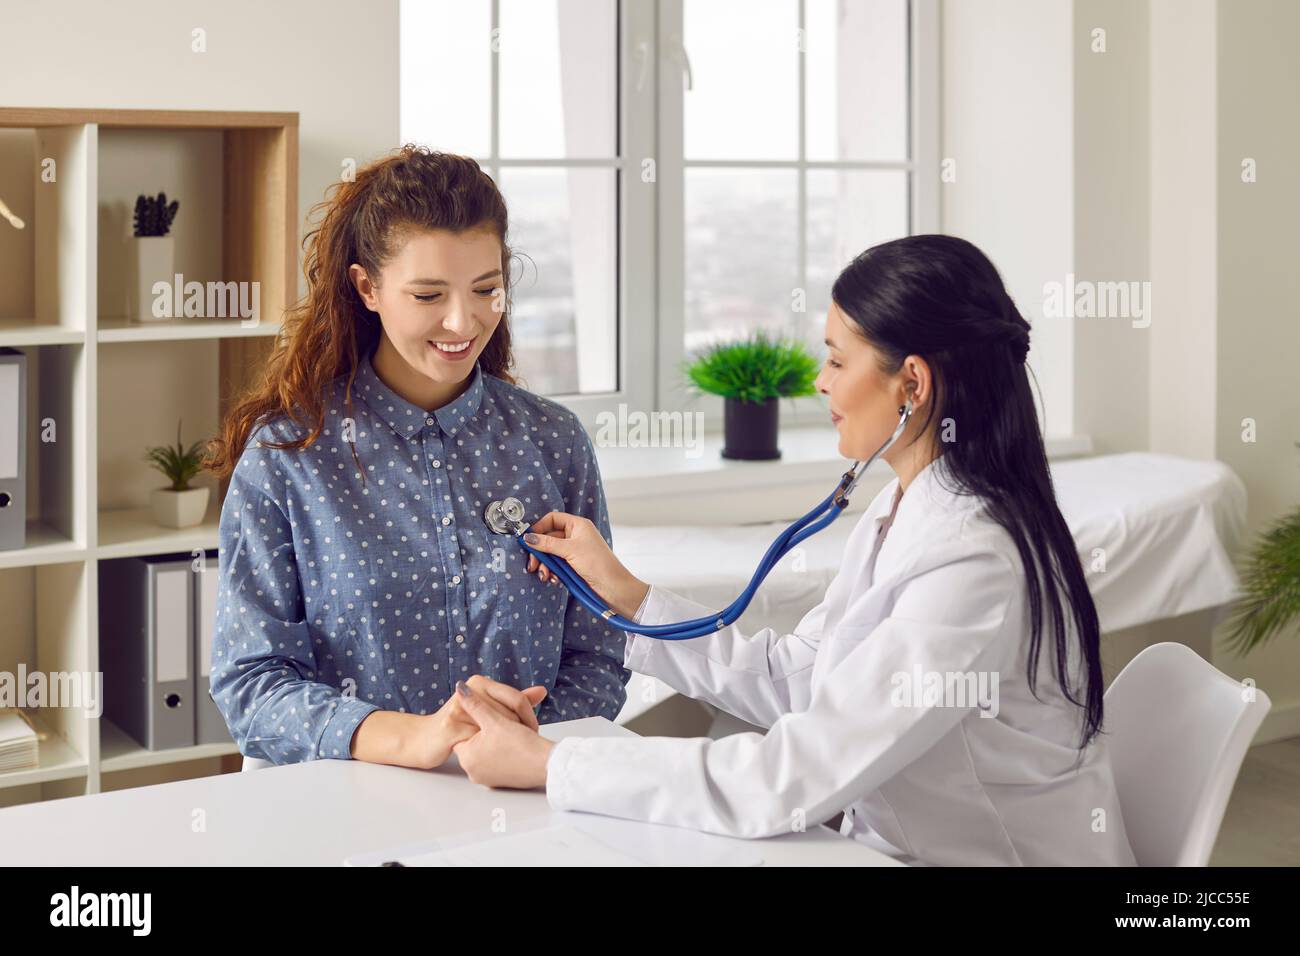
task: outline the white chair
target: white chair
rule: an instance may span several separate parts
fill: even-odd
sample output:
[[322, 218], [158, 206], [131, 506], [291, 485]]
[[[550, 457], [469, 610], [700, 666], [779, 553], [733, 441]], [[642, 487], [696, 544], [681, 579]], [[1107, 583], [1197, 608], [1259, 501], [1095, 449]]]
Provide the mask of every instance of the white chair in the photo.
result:
[[1271, 705], [1268, 695], [1254, 687], [1252, 701], [1243, 685], [1222, 673], [1185, 645], [1171, 642], [1154, 644], [1140, 652], [1113, 681], [1104, 698], [1105, 727], [1124, 824], [1139, 866], [1207, 866], [1235, 780], [1248, 747]]
[[242, 765], [241, 772], [246, 772], [267, 767], [273, 766], [273, 763], [264, 759], [244, 756]]

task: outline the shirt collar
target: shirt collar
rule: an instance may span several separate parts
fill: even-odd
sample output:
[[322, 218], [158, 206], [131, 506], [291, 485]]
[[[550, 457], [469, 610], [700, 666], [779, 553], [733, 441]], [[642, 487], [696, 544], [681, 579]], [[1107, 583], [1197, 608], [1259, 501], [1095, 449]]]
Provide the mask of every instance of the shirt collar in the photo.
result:
[[399, 436], [409, 439], [434, 422], [449, 436], [453, 436], [473, 418], [480, 408], [483, 392], [483, 374], [477, 359], [470, 374], [469, 385], [456, 399], [432, 411], [427, 411], [399, 396], [382, 381], [374, 370], [371, 356], [367, 356], [359, 365], [354, 383], [358, 396]]
[[[910, 536], [927, 522], [935, 520], [943, 515], [982, 507], [982, 500], [976, 495], [964, 494], [957, 489], [957, 482], [948, 464], [941, 455], [929, 463], [918, 472], [898, 501], [890, 527], [890, 534], [900, 530], [904, 537]], [[884, 495], [883, 509], [878, 514], [877, 521], [883, 523], [894, 507], [894, 499], [900, 485], [896, 477], [887, 487], [888, 495]]]

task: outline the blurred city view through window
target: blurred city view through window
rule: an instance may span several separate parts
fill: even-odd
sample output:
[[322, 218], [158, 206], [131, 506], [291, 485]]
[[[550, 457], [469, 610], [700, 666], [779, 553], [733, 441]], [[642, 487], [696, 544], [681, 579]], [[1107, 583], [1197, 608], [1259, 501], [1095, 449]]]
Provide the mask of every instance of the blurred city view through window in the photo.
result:
[[[664, 90], [677, 91], [676, 78], [660, 83], [657, 115], [629, 116], [631, 123], [681, 122], [681, 156], [658, 155], [659, 175], [679, 177], [682, 236], [659, 236], [659, 249], [682, 257], [680, 288], [660, 287], [659, 313], [681, 312], [682, 341], [658, 341], [659, 361], [673, 367], [690, 352], [761, 329], [798, 337], [819, 355], [830, 286], [839, 270], [869, 245], [907, 234], [910, 226], [909, 73], [908, 0], [803, 0], [785, 0], [673, 0], [680, 13], [680, 48], [658, 50], [659, 70], [682, 70], [680, 103], [663, 104]], [[498, 0], [498, 22], [493, 24], [491, 0], [405, 0], [402, 4], [402, 139], [473, 156], [497, 179], [509, 205], [513, 251], [513, 337], [519, 374], [529, 388], [542, 394], [583, 395], [618, 390], [619, 271], [652, 269], [653, 262], [619, 256], [619, 227], [628, 188], [654, 188], [640, 182], [641, 158], [619, 155], [619, 21], [617, 0]], [[494, 68], [498, 93], [495, 112], [491, 95]]]

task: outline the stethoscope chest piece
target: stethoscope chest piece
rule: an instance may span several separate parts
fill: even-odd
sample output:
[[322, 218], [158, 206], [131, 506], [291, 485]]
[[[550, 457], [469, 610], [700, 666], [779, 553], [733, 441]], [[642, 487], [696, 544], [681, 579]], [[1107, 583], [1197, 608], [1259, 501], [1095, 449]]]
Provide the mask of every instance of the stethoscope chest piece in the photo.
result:
[[521, 501], [513, 496], [505, 499], [491, 502], [485, 510], [484, 517], [486, 523], [493, 532], [499, 534], [519, 535], [528, 528], [524, 521], [525, 510]]

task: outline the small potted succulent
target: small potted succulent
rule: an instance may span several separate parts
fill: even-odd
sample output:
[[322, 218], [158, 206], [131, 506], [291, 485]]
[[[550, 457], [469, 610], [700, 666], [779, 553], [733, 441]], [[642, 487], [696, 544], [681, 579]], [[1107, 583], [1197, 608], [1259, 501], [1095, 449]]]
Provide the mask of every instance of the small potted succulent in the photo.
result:
[[138, 320], [152, 320], [171, 317], [170, 296], [167, 307], [159, 316], [153, 308], [155, 284], [161, 281], [171, 284], [174, 273], [174, 240], [169, 231], [178, 209], [178, 200], [168, 202], [165, 192], [161, 192], [155, 197], [139, 195], [134, 210], [134, 237], [131, 241], [132, 299], [129, 310]]
[[746, 460], [773, 460], [781, 457], [777, 442], [779, 419], [779, 400], [815, 394], [814, 382], [819, 370], [819, 362], [798, 341], [773, 338], [761, 330], [744, 340], [714, 345], [686, 364], [685, 375], [698, 391], [724, 397], [724, 458]]
[[202, 469], [204, 442], [196, 442], [186, 450], [181, 441], [181, 428], [179, 420], [176, 447], [158, 446], [147, 449], [145, 458], [171, 481], [170, 487], [152, 490], [151, 509], [155, 521], [162, 526], [179, 529], [195, 526], [202, 522], [206, 513], [209, 497], [209, 487], [190, 487], [189, 483]]

